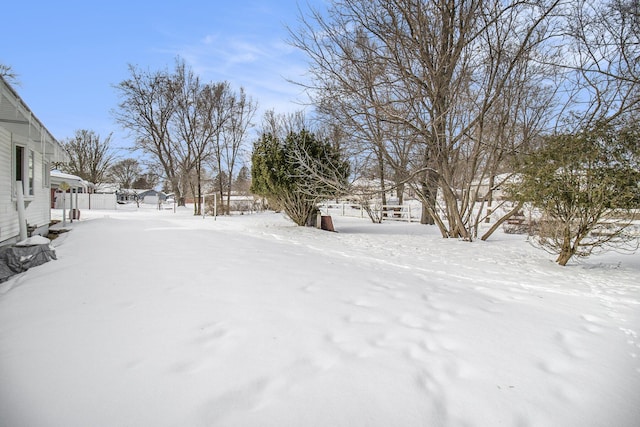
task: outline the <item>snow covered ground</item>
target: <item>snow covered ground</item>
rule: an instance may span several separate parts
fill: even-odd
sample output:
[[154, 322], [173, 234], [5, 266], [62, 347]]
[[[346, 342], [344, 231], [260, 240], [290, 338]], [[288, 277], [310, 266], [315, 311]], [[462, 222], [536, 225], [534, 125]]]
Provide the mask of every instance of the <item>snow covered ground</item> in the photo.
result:
[[115, 211], [82, 211], [82, 219], [69, 226], [72, 230], [54, 241], [58, 258], [0, 284], [0, 426], [375, 426], [605, 426], [631, 427], [640, 425], [640, 256], [609, 253], [560, 268], [552, 256], [529, 245], [522, 236], [496, 234], [490, 241], [470, 243], [439, 238], [436, 231], [418, 224], [393, 223], [373, 224], [367, 220], [333, 217], [337, 233], [297, 227], [276, 213], [214, 218], [193, 217], [191, 209], [177, 212], [128, 208]]

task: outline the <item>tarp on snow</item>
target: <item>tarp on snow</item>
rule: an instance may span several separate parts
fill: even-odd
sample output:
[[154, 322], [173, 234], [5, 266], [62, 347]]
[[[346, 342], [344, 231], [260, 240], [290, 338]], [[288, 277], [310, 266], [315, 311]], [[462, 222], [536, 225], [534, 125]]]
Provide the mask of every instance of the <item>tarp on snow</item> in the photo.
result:
[[31, 238], [12, 246], [0, 247], [0, 283], [5, 281], [12, 276], [25, 271], [32, 267], [40, 265], [56, 258], [55, 250], [51, 245], [48, 239], [38, 236], [40, 239]]

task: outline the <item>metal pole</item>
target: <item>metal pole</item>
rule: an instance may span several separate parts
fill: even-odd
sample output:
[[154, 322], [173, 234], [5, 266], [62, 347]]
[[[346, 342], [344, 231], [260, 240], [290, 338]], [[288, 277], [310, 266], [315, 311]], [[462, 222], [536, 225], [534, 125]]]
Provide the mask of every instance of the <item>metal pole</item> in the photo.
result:
[[70, 223], [73, 223], [73, 217], [74, 219], [73, 211], [74, 207], [73, 202], [73, 188], [71, 188], [70, 191]]
[[66, 191], [63, 191], [62, 193], [62, 197], [63, 215], [63, 227], [66, 227]]

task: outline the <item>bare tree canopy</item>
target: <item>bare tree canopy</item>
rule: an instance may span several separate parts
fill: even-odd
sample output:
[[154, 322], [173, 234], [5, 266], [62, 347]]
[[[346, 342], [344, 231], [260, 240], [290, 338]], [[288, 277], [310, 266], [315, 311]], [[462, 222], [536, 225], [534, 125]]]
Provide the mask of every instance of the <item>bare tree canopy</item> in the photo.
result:
[[576, 129], [638, 112], [639, 56], [637, 4], [630, 0], [603, 2], [548, 0], [530, 2], [491, 0], [332, 0], [327, 11], [312, 10], [300, 18], [300, 28], [290, 28], [290, 43], [308, 55], [310, 80], [303, 84], [320, 112], [349, 131], [357, 157], [373, 159], [371, 170], [382, 184], [389, 175], [397, 186], [407, 182], [422, 201], [426, 213], [439, 228], [442, 236], [471, 240], [477, 236], [479, 226], [498, 208], [492, 194], [514, 170], [514, 160], [520, 155], [536, 148], [545, 134]]
[[[150, 155], [162, 170], [179, 204], [184, 206], [187, 193], [195, 199], [194, 213], [200, 215], [202, 195], [206, 192], [203, 188], [203, 181], [212, 182], [211, 175], [218, 174], [232, 175], [256, 107], [241, 88], [237, 95], [228, 82], [205, 83], [181, 60], [177, 58], [174, 71], [165, 70], [153, 72], [142, 71], [130, 66], [131, 77], [117, 86], [121, 99], [119, 109], [113, 113], [118, 123], [134, 135], [136, 148]], [[225, 184], [221, 190], [231, 191]]]
[[568, 42], [563, 51], [562, 59], [558, 67], [562, 77], [562, 90], [566, 94], [560, 124], [565, 125], [563, 131], [574, 131], [583, 129], [624, 118], [630, 114], [637, 114], [640, 107], [640, 7], [637, 0], [615, 0], [595, 2], [584, 0], [570, 2], [566, 10], [566, 30], [563, 34]]
[[64, 171], [78, 176], [85, 180], [97, 184], [106, 182], [108, 178], [108, 171], [113, 162], [116, 157], [110, 146], [111, 138], [111, 134], [103, 139], [93, 131], [81, 129], [76, 131], [75, 136], [63, 141], [63, 145], [69, 157], [69, 162], [62, 167]]
[[220, 211], [224, 213], [230, 213], [232, 180], [248, 135], [248, 131], [253, 125], [253, 120], [258, 105], [247, 94], [242, 86], [238, 92], [232, 91], [229, 84], [225, 83], [220, 94], [220, 101], [210, 114], [210, 122], [216, 126], [216, 131], [211, 146], [213, 157], [213, 169], [217, 171], [217, 177], [215, 181], [215, 190], [221, 202]]
[[139, 162], [135, 159], [129, 158], [117, 162], [110, 167], [109, 174], [110, 179], [124, 189], [129, 189], [133, 188], [133, 183], [138, 180], [142, 172]]
[[11, 66], [0, 63], [0, 76], [1, 76], [7, 81], [12, 84], [18, 85], [19, 83], [18, 79], [18, 75], [16, 74]]
[[114, 111], [115, 120], [135, 137], [135, 147], [152, 156], [160, 165], [177, 199], [183, 203], [183, 185], [181, 185], [181, 170], [180, 165], [182, 160], [179, 156], [183, 151], [176, 146], [175, 137], [171, 135], [170, 123], [176, 109], [176, 98], [178, 93], [174, 76], [166, 70], [153, 72], [140, 70], [133, 66], [129, 65], [130, 78], [119, 83], [116, 88], [121, 98], [119, 109]]

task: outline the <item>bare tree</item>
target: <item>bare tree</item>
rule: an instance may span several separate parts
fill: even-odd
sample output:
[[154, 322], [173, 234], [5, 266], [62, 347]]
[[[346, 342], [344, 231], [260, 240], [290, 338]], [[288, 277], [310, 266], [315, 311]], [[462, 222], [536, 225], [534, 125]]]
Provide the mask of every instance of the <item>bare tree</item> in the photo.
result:
[[[339, 25], [324, 21], [317, 12], [313, 17], [324, 37], [315, 37], [311, 21], [304, 21], [306, 27], [300, 32], [290, 30], [292, 44], [300, 48], [310, 55], [315, 64], [310, 71], [314, 81], [306, 87], [319, 112], [331, 126], [340, 126], [343, 132], [349, 135], [351, 146], [346, 148], [354, 168], [352, 172], [354, 181], [359, 183], [352, 191], [359, 189], [363, 191], [357, 198], [368, 206], [372, 199], [379, 198], [382, 205], [387, 205], [388, 178], [393, 178], [400, 204], [403, 197], [404, 184], [409, 174], [408, 170], [414, 139], [404, 134], [398, 124], [386, 119], [385, 108], [393, 108], [392, 95], [389, 90], [387, 64], [375, 45], [362, 30], [357, 28], [352, 32], [347, 32]], [[377, 191], [371, 182], [371, 177], [378, 181]], [[357, 167], [363, 163], [366, 167]]]
[[219, 165], [223, 166], [228, 179], [226, 183], [226, 211], [230, 214], [231, 200], [231, 180], [234, 175], [238, 160], [238, 158], [242, 151], [249, 129], [252, 125], [253, 118], [257, 109], [257, 103], [248, 98], [242, 86], [237, 94], [231, 97], [229, 107], [229, 119], [222, 128], [222, 146], [220, 152], [221, 156]]
[[110, 179], [119, 184], [120, 188], [127, 189], [133, 188], [133, 184], [141, 175], [142, 170], [137, 159], [129, 158], [117, 162], [110, 167], [108, 172]]
[[14, 85], [19, 85], [18, 76], [14, 71], [12, 67], [11, 66], [0, 63], [0, 76], [2, 77], [8, 82]]
[[234, 190], [240, 194], [244, 196], [249, 195], [249, 192], [251, 184], [250, 168], [245, 165], [243, 165], [240, 169], [235, 179], [234, 184]]
[[175, 81], [175, 110], [169, 123], [176, 132], [175, 140], [180, 143], [174, 143], [174, 154], [179, 160], [181, 176], [181, 181], [185, 182], [195, 197], [194, 214], [200, 214], [200, 188], [202, 157], [202, 151], [206, 145], [206, 139], [203, 143], [202, 123], [200, 123], [199, 116], [200, 107], [198, 98], [200, 89], [200, 80], [186, 65], [183, 60], [176, 60]]
[[153, 72], [149, 71], [142, 71], [133, 66], [129, 65], [130, 78], [119, 83], [116, 87], [121, 99], [118, 110], [113, 111], [116, 121], [125, 129], [129, 130], [135, 138], [135, 147], [150, 155], [161, 167], [179, 204], [184, 205], [184, 188], [182, 159], [179, 155], [184, 153], [175, 142], [176, 136], [171, 134], [171, 122], [176, 110], [176, 99], [179, 92], [176, 86], [175, 78], [166, 70]]
[[[520, 66], [531, 77], [541, 70], [522, 66], [533, 61], [537, 51], [548, 38], [551, 31], [547, 21], [560, 2], [541, 3], [463, 0], [436, 0], [428, 2], [413, 0], [370, 1], [360, 0], [335, 1], [326, 15], [315, 11], [309, 19], [303, 21], [303, 30], [292, 34], [294, 44], [309, 54], [320, 78], [327, 76], [336, 81], [353, 83], [349, 73], [368, 64], [352, 54], [353, 45], [370, 51], [369, 57], [383, 63], [384, 77], [376, 81], [374, 87], [380, 103], [368, 103], [369, 113], [383, 122], [403, 125], [406, 129], [401, 132], [413, 143], [421, 144], [422, 158], [414, 160], [412, 174], [423, 178], [416, 181], [414, 188], [444, 237], [473, 238], [477, 197], [469, 189], [487, 173], [483, 172], [490, 164], [484, 125], [492, 116], [491, 111], [502, 97], [515, 69]], [[370, 89], [365, 81], [365, 88], [350, 87], [347, 96]], [[357, 43], [365, 37], [368, 43]], [[444, 205], [436, 206], [439, 198]], [[376, 104], [377, 111], [370, 108]]]
[[[136, 137], [136, 147], [149, 154], [162, 169], [180, 205], [184, 205], [186, 196], [189, 191], [195, 199], [194, 214], [200, 214], [202, 207], [203, 183], [209, 175], [232, 176], [251, 118], [256, 108], [254, 103], [248, 98], [243, 89], [237, 94], [232, 91], [229, 82], [203, 84], [197, 75], [182, 60], [176, 59], [175, 71], [142, 72], [130, 66], [131, 78], [120, 83], [117, 87], [123, 100], [115, 114], [116, 120], [125, 128], [130, 130]], [[220, 181], [219, 191], [222, 196], [223, 190], [230, 191], [229, 186]]]
[[219, 138], [226, 122], [230, 120], [232, 108], [229, 104], [229, 94], [230, 88], [228, 82], [202, 84], [192, 70], [186, 68], [184, 62], [179, 62], [177, 66], [177, 78], [179, 83], [180, 93], [177, 99], [177, 106], [173, 121], [184, 150], [182, 154], [185, 176], [191, 187], [195, 199], [194, 208], [194, 214], [199, 215], [202, 209], [203, 181], [206, 173], [204, 169], [207, 162], [215, 159], [216, 150], [211, 148]]
[[581, 0], [570, 3], [567, 8], [564, 23], [566, 44], [559, 67], [562, 71], [562, 88], [566, 94], [559, 126], [561, 132], [571, 132], [623, 118], [630, 114], [637, 114], [640, 104], [640, 6], [636, 0], [611, 0], [607, 2], [595, 2]]
[[102, 140], [94, 131], [81, 129], [83, 130], [76, 130], [74, 137], [63, 140], [63, 146], [69, 157], [69, 162], [62, 167], [64, 171], [78, 176], [85, 180], [95, 184], [104, 183], [108, 176], [108, 170], [116, 156], [110, 146], [111, 134]]
[[160, 175], [152, 171], [148, 171], [141, 173], [136, 179], [136, 180], [132, 182], [132, 188], [137, 189], [149, 189], [157, 187], [160, 182]]
[[[207, 148], [210, 155], [206, 158], [215, 178], [213, 181], [213, 189], [219, 195], [219, 199], [222, 203], [224, 191], [227, 187], [227, 175], [224, 169], [224, 148], [225, 144], [224, 131], [232, 115], [232, 106], [234, 102], [234, 96], [229, 82], [224, 82], [208, 86], [203, 95], [206, 100], [206, 110], [204, 114], [206, 125], [212, 131], [210, 143]], [[226, 208], [222, 205], [219, 212], [226, 212]]]

